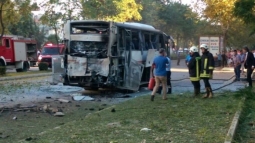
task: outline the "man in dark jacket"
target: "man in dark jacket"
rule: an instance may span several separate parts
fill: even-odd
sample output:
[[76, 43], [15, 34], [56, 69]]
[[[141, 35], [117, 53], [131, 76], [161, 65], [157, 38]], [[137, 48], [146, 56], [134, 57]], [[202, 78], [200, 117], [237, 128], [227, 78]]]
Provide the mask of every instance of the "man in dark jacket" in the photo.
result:
[[245, 54], [244, 65], [245, 69], [247, 69], [247, 80], [249, 84], [249, 87], [252, 87], [252, 80], [251, 76], [253, 72], [255, 65], [255, 60], [253, 54], [254, 53], [249, 52], [248, 46], [247, 48], [246, 45], [243, 49], [243, 53]]
[[193, 45], [190, 49], [190, 53], [191, 59], [190, 58], [188, 66], [190, 79], [194, 87], [194, 96], [198, 96], [200, 93], [200, 70], [201, 60], [200, 56], [198, 52], [198, 48], [194, 46]]
[[202, 97], [205, 98], [212, 98], [213, 96], [213, 94], [211, 86], [209, 82], [209, 79], [212, 79], [214, 67], [215, 63], [214, 65], [214, 60], [213, 56], [208, 50], [209, 47], [205, 44], [202, 44], [200, 47], [201, 51], [202, 49], [201, 63], [200, 78], [203, 79], [205, 86], [206, 91], [206, 95]]
[[227, 59], [226, 54], [224, 51], [221, 56], [222, 56], [222, 61], [221, 65], [222, 67], [226, 67], [227, 63]]

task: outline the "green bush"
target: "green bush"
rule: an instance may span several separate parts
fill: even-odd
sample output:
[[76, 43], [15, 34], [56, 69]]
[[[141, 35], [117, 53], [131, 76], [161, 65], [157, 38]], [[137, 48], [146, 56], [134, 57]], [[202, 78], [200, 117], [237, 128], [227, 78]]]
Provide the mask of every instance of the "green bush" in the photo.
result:
[[6, 66], [0, 66], [0, 75], [5, 75], [6, 73], [6, 69], [7, 71]]
[[39, 63], [38, 68], [39, 66], [39, 70], [42, 71], [48, 70], [48, 63], [44, 62], [40, 62], [42, 63]]

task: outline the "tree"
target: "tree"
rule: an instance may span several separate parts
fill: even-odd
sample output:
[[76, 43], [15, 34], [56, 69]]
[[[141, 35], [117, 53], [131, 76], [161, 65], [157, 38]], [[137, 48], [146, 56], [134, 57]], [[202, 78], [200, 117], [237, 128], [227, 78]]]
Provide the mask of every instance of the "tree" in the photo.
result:
[[[237, 2], [236, 0], [234, 11], [234, 15], [240, 18], [247, 24], [253, 24], [254, 26], [255, 22], [255, 0], [238, 0]], [[255, 27], [253, 27], [253, 31], [249, 34], [253, 35], [255, 32]]]
[[[1, 33], [0, 38], [0, 40], [4, 33], [8, 33], [10, 31], [8, 31], [10, 26], [17, 25], [17, 23], [21, 18], [24, 19], [29, 19], [31, 15], [31, 10], [38, 8], [39, 7], [35, 4], [30, 5], [30, 0], [1, 0], [0, 3], [0, 29]], [[29, 30], [30, 26], [29, 28], [26, 30]]]
[[247, 23], [255, 23], [255, 9], [254, 11], [255, 5], [255, 0], [239, 0], [235, 2], [234, 15], [235, 15], [241, 18]]
[[[44, 15], [40, 18], [42, 24], [48, 25], [48, 26], [54, 30], [55, 34], [55, 40], [57, 43], [58, 45], [59, 38], [58, 33], [59, 35], [59, 31], [57, 30], [61, 29], [62, 26], [63, 28], [63, 21], [69, 20], [78, 19], [78, 15], [76, 14], [75, 16], [75, 9], [79, 9], [77, 8], [81, 7], [79, 1], [75, 0], [67, 0], [69, 1], [63, 0], [48, 0], [41, 6], [44, 7], [45, 11]], [[62, 10], [59, 10], [60, 9]]]
[[194, 36], [194, 34], [196, 31], [196, 26], [198, 21], [197, 18], [197, 14], [192, 12], [192, 11], [189, 6], [176, 2], [169, 2], [161, 8], [159, 13], [158, 14], [159, 19], [164, 22], [161, 22], [160, 25], [161, 25], [160, 29], [166, 32], [170, 33], [175, 37], [177, 41], [176, 43], [180, 46], [182, 42], [183, 47], [184, 46], [189, 46]]
[[153, 0], [137, 0], [137, 3], [140, 3], [143, 7], [144, 8], [140, 11], [141, 17], [142, 15], [142, 20], [139, 22], [152, 25], [158, 28], [160, 28], [162, 22], [163, 23], [165, 22], [160, 19], [159, 20], [159, 15], [160, 9], [164, 6], [161, 2]]
[[63, 18], [61, 19], [65, 21], [68, 20], [75, 20], [79, 19], [80, 15], [81, 14], [77, 11], [75, 10], [79, 10], [82, 9], [81, 3], [79, 1], [75, 0], [63, 0], [63, 1], [58, 3], [58, 6], [59, 4], [61, 9], [62, 9]]
[[82, 15], [84, 19], [92, 19], [116, 21], [121, 22], [138, 20], [138, 21], [142, 19], [142, 18], [139, 12], [142, 10], [142, 5], [136, 3], [135, 0], [81, 0], [82, 6], [82, 10], [81, 15]]
[[20, 16], [19, 21], [18, 19], [17, 23], [11, 24], [8, 26], [8, 31], [13, 34], [15, 35], [19, 35], [30, 38], [34, 36], [35, 36], [35, 27], [37, 26], [34, 22], [32, 16], [32, 14], [28, 14], [30, 15], [24, 15]]
[[233, 23], [238, 22], [238, 20], [235, 16], [234, 18], [233, 11], [234, 5], [236, 1], [237, 0], [202, 0], [205, 4], [206, 6], [204, 10], [203, 11], [204, 17], [208, 19], [211, 24], [215, 25], [219, 25], [221, 28], [222, 33], [224, 40], [224, 49], [227, 45], [228, 37], [228, 34], [229, 30]]
[[57, 42], [58, 45], [59, 37], [57, 36], [59, 32], [58, 31], [59, 28], [61, 24], [60, 21], [62, 17], [62, 14], [60, 13], [56, 13], [53, 9], [53, 7], [51, 7], [51, 9], [46, 10], [45, 13], [40, 19], [42, 23], [43, 24], [47, 25], [53, 29], [54, 29], [55, 33], [55, 39]]
[[10, 0], [1, 0], [0, 3], [0, 40], [1, 40], [3, 35], [4, 35], [5, 32], [7, 32], [7, 28], [6, 28], [10, 23], [14, 23], [15, 22], [15, 18], [17, 15], [16, 11], [14, 9], [14, 2], [13, 2]]
[[[50, 43], [57, 44], [58, 42], [58, 40], [57, 42], [55, 37], [58, 37], [58, 35], [56, 34], [52, 34], [47, 37], [47, 42], [52, 42]], [[60, 38], [58, 38], [58, 39], [59, 39]]]
[[41, 48], [42, 44], [45, 42], [45, 38], [46, 32], [44, 27], [41, 28], [37, 26], [35, 28], [35, 39], [37, 42], [37, 47], [38, 49]]

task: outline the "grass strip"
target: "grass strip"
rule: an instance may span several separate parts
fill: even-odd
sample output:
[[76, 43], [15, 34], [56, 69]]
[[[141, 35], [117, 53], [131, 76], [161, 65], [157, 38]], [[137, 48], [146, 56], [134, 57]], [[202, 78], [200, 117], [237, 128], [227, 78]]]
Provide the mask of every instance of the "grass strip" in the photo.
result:
[[240, 119], [239, 126], [238, 124], [236, 135], [234, 140], [233, 143], [254, 143], [255, 137], [255, 102], [254, 91], [251, 90], [247, 88], [248, 89], [243, 90], [243, 95], [244, 93], [246, 95], [246, 99]]
[[[148, 96], [139, 97], [117, 105], [114, 107], [106, 109], [99, 113], [95, 113], [87, 117], [80, 119], [74, 119], [76, 122], [70, 122], [52, 131], [46, 132], [42, 135], [38, 136], [34, 136], [35, 140], [32, 142], [43, 143], [57, 142], [66, 143], [86, 142], [95, 143], [107, 143], [111, 142], [120, 143], [134, 143], [138, 142], [155, 143], [169, 142], [182, 143], [187, 142], [192, 143], [192, 142], [196, 143], [200, 142], [207, 143], [220, 143], [224, 142], [226, 133], [227, 133], [228, 129], [240, 102], [240, 98], [237, 98], [226, 92], [224, 95], [216, 97], [213, 99], [208, 99], [192, 98], [187, 95], [181, 96], [172, 96], [167, 101], [163, 100], [158, 95], [153, 103], [150, 101]], [[140, 131], [144, 128], [148, 128], [151, 131]]]
[[240, 118], [243, 108], [242, 108], [245, 103], [245, 96], [244, 98], [243, 96], [242, 101], [239, 105], [239, 110], [236, 112], [231, 124], [229, 129], [224, 143], [229, 143], [233, 142], [237, 128]]
[[53, 71], [49, 70], [47, 71], [34, 71], [20, 72], [9, 72], [5, 74], [7, 75], [0, 76], [0, 78], [3, 77], [14, 77], [29, 75], [36, 74], [49, 73]]

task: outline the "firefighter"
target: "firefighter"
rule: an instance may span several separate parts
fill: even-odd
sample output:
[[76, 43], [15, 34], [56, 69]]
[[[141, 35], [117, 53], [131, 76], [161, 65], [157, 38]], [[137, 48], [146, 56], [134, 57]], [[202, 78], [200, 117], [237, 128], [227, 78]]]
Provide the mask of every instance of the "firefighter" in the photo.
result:
[[192, 46], [189, 51], [191, 52], [189, 53], [191, 58], [190, 57], [189, 64], [186, 66], [188, 66], [190, 79], [194, 87], [194, 96], [198, 96], [200, 93], [200, 72], [201, 62], [201, 58], [198, 52], [198, 48], [194, 46]]
[[213, 55], [209, 52], [208, 47], [206, 44], [201, 44], [200, 48], [202, 52], [201, 61], [201, 67], [200, 74], [200, 78], [203, 79], [205, 86], [206, 91], [206, 95], [202, 97], [205, 98], [212, 98], [213, 96], [213, 94], [211, 86], [209, 82], [209, 79], [212, 79], [214, 66], [214, 60]]

